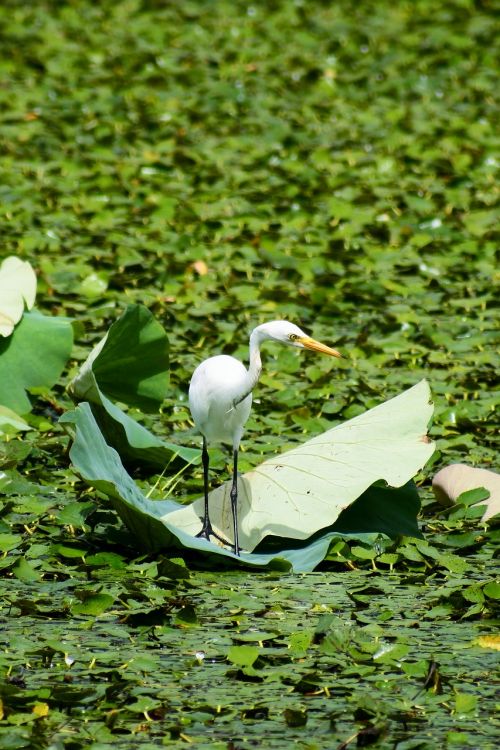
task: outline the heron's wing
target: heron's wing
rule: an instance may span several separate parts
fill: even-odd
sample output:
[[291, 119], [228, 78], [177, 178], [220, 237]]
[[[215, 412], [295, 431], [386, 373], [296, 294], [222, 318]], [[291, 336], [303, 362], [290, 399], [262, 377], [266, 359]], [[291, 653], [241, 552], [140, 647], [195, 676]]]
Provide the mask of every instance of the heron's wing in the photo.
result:
[[196, 426], [209, 442], [217, 442], [238, 443], [243, 431], [243, 426], [247, 420], [250, 412], [252, 397], [248, 393], [241, 402], [235, 405], [234, 400], [244, 392], [244, 385], [246, 381], [247, 371], [243, 364], [238, 360], [230, 356], [220, 355], [204, 361], [195, 371], [192, 378], [189, 391], [189, 405]]

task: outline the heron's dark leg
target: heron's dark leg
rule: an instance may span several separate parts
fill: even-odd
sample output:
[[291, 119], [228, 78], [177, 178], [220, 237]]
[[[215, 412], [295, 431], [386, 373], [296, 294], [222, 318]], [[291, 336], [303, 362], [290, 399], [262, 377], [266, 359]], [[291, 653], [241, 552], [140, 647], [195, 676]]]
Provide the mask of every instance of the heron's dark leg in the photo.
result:
[[202, 528], [196, 536], [210, 540], [211, 536], [216, 538], [225, 545], [231, 546], [229, 542], [214, 531], [209, 518], [209, 504], [208, 500], [209, 488], [209, 458], [207, 442], [204, 436], [203, 439], [202, 458], [204, 481], [204, 515], [202, 521]]
[[213, 531], [209, 517], [209, 503], [208, 499], [209, 489], [209, 458], [207, 442], [204, 436], [203, 438], [202, 455], [202, 459], [204, 483], [204, 515], [202, 521], [202, 528], [196, 536], [206, 538], [208, 541]]
[[233, 452], [233, 480], [230, 495], [233, 519], [234, 541], [234, 551], [237, 556], [239, 556], [240, 552], [238, 530], [237, 496], [238, 494], [238, 451], [236, 448]]

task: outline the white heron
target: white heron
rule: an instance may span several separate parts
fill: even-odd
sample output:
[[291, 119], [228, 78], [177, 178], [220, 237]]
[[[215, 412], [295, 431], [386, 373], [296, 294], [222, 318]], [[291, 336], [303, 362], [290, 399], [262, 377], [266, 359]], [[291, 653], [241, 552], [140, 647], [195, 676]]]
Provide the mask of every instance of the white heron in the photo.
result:
[[257, 326], [251, 333], [249, 343], [249, 365], [248, 370], [242, 362], [232, 356], [220, 355], [206, 359], [195, 369], [189, 386], [189, 405], [195, 425], [202, 436], [202, 458], [204, 478], [204, 514], [201, 531], [196, 536], [208, 539], [213, 536], [223, 543], [230, 544], [213, 530], [209, 516], [208, 490], [209, 482], [209, 445], [215, 443], [227, 443], [233, 446], [233, 475], [230, 495], [233, 524], [234, 551], [237, 556], [240, 552], [238, 533], [237, 502], [237, 478], [238, 452], [245, 425], [251, 410], [252, 392], [259, 378], [262, 367], [260, 349], [262, 342], [268, 339], [299, 348], [307, 349], [336, 357], [342, 357], [339, 352], [310, 337], [296, 325], [280, 319]]

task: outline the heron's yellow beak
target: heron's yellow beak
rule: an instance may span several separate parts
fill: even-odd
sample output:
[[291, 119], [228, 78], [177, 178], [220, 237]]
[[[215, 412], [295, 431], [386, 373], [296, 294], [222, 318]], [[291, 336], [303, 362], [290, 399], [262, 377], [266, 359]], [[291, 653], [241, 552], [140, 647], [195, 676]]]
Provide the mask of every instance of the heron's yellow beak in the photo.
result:
[[313, 351], [325, 354], [339, 358], [343, 357], [337, 350], [333, 349], [314, 339], [309, 337], [302, 337], [296, 340], [304, 346], [304, 347]]

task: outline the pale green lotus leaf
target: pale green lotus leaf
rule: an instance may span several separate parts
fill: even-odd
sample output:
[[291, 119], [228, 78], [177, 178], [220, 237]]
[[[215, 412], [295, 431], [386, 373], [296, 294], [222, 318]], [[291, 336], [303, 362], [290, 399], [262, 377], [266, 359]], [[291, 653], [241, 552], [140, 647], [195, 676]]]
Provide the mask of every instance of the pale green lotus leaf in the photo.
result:
[[[333, 428], [289, 451], [271, 458], [238, 479], [239, 542], [243, 549], [252, 550], [268, 535], [300, 539], [306, 539], [320, 529], [332, 525], [341, 513], [371, 485], [383, 479], [390, 487], [401, 487], [422, 468], [434, 452], [435, 447], [426, 434], [433, 410], [428, 383], [423, 380], [401, 394], [362, 414]], [[230, 494], [231, 483], [227, 482], [210, 493], [210, 515], [213, 527], [228, 540], [233, 541]], [[200, 519], [203, 515], [203, 498], [176, 512], [168, 521], [189, 533], [196, 534], [200, 528]]]
[[305, 572], [313, 570], [326, 556], [332, 543], [340, 538], [356, 540], [373, 547], [383, 537], [393, 537], [403, 534], [410, 536], [421, 536], [415, 519], [420, 506], [416, 489], [411, 482], [398, 490], [372, 486], [339, 518], [338, 523], [304, 541], [298, 541], [276, 537], [269, 538], [265, 548], [252, 552], [243, 551], [238, 559], [231, 549], [195, 536], [181, 527], [170, 522], [184, 506], [172, 500], [152, 500], [144, 495], [126, 471], [116, 450], [107, 444], [94, 417], [90, 404], [85, 402], [61, 417], [60, 422], [71, 425], [74, 430], [74, 441], [70, 451], [70, 456], [74, 466], [84, 480], [107, 496], [120, 517], [132, 534], [133, 543], [139, 548], [151, 552], [177, 547], [191, 548], [204, 555], [216, 555], [228, 562], [237, 561], [247, 565]]
[[9, 256], [3, 260], [0, 266], [0, 336], [7, 337], [11, 335], [15, 326], [21, 320], [25, 307], [31, 309], [35, 301], [37, 281], [35, 272], [29, 262], [22, 260], [16, 256]]

